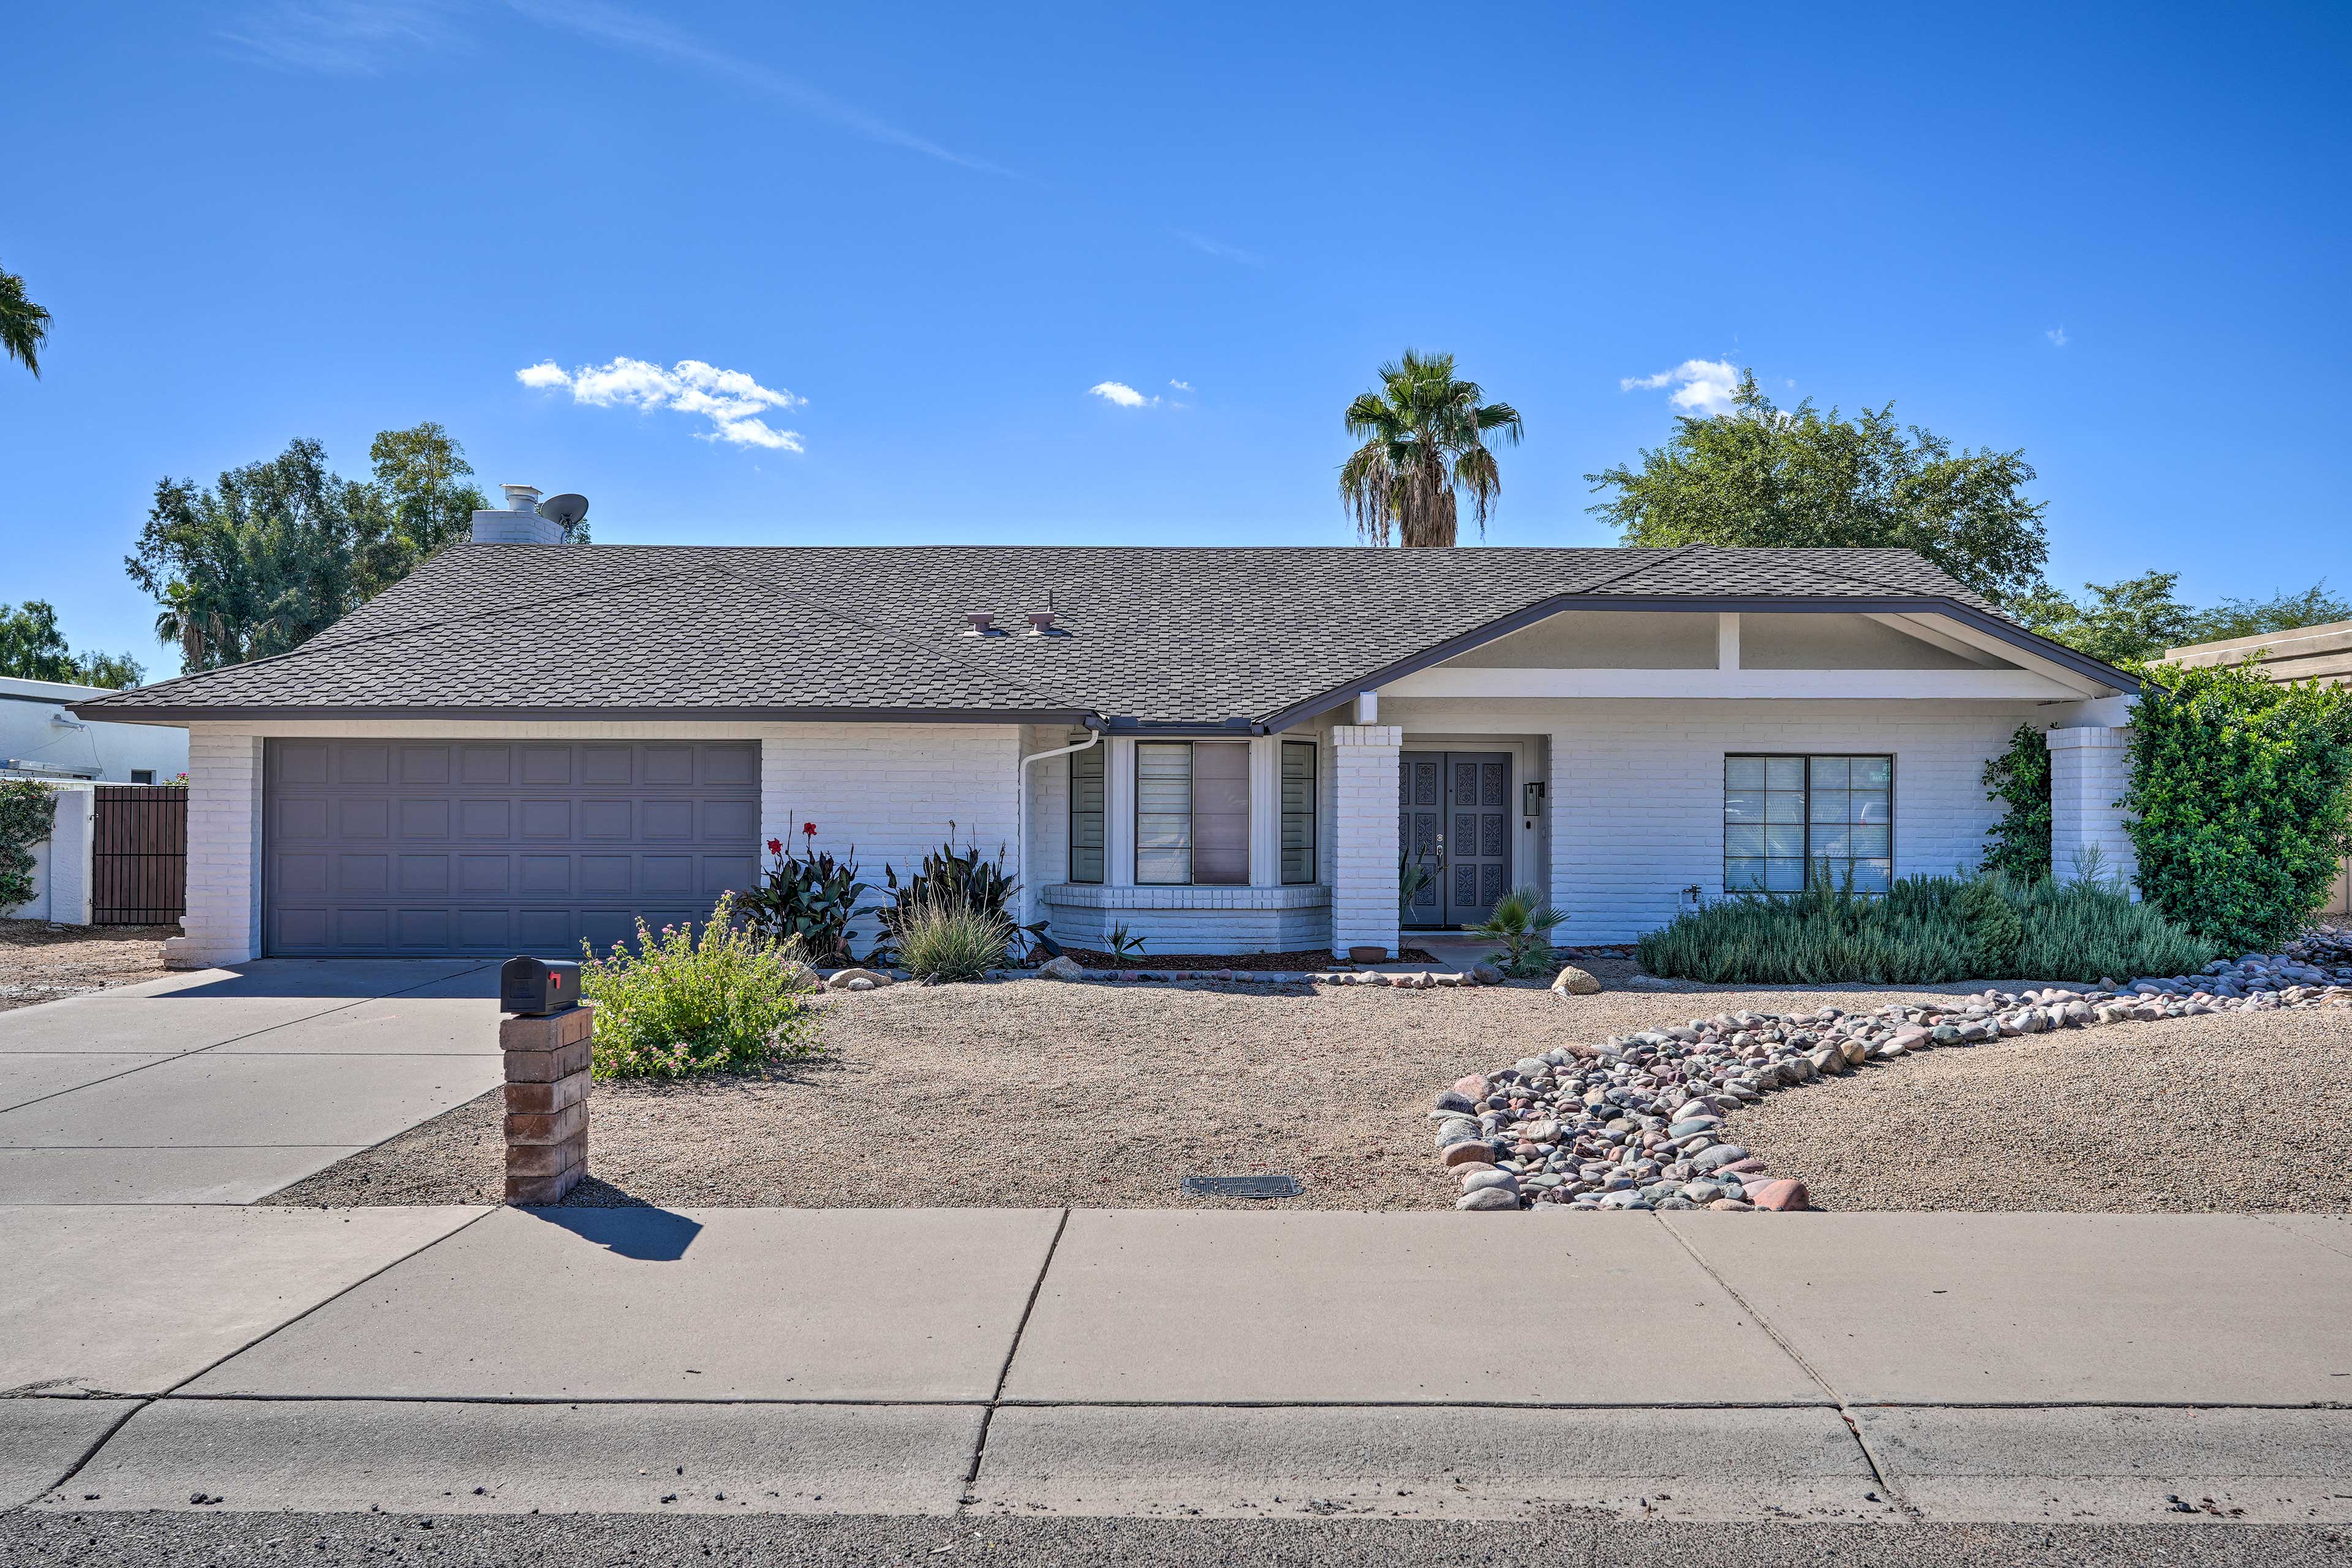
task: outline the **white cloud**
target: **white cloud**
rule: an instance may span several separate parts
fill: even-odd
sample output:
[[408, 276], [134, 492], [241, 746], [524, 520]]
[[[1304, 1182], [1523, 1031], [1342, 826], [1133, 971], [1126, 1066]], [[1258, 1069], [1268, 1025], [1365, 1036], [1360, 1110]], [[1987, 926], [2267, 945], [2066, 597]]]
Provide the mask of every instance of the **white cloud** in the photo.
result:
[[2062, 325], [2045, 331], [2045, 336], [2053, 347], [2062, 348], [2066, 347], [2070, 340]]
[[1718, 416], [1731, 414], [1740, 373], [1727, 360], [1713, 362], [1693, 359], [1669, 370], [1650, 376], [1621, 378], [1621, 390], [1675, 388], [1668, 401], [1676, 408], [1704, 416]]
[[1192, 384], [1186, 381], [1171, 378], [1169, 383], [1171, 387], [1180, 390], [1188, 392], [1193, 390]]
[[713, 428], [695, 434], [698, 439], [793, 452], [804, 450], [798, 432], [772, 428], [761, 416], [767, 409], [788, 410], [807, 401], [784, 390], [764, 387], [746, 373], [718, 368], [698, 360], [683, 360], [668, 369], [643, 360], [617, 357], [603, 366], [582, 366], [569, 374], [551, 360], [517, 370], [516, 380], [527, 386], [541, 389], [569, 388], [573, 403], [595, 406], [628, 405], [645, 409], [664, 408], [708, 419]]
[[1177, 228], [1171, 231], [1181, 241], [1202, 253], [1217, 258], [1252, 267], [1265, 266], [1263, 258], [1252, 252], [1187, 229]]
[[282, 69], [335, 75], [372, 75], [405, 54], [446, 49], [463, 42], [438, 0], [270, 0], [252, 6], [218, 35], [257, 62]]
[[1116, 381], [1106, 381], [1088, 389], [1089, 393], [1121, 407], [1135, 408], [1157, 405], [1160, 400], [1156, 396], [1148, 397], [1130, 386]]

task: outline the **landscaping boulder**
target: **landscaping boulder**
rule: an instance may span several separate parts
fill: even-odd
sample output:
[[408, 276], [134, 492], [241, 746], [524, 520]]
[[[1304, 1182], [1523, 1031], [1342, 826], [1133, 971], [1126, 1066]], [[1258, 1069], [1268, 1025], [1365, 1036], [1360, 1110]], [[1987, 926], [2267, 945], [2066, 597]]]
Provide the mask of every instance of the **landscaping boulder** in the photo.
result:
[[1470, 976], [1477, 984], [1483, 985], [1501, 984], [1506, 977], [1503, 971], [1491, 963], [1482, 963], [1474, 966], [1469, 972]]
[[894, 983], [888, 974], [864, 968], [847, 968], [837, 971], [826, 979], [825, 985], [828, 990], [844, 991], [853, 989], [853, 983], [861, 980], [870, 983], [866, 986], [854, 988], [860, 989], [878, 988]]
[[1588, 972], [1571, 965], [1562, 968], [1549, 988], [1556, 995], [1597, 994], [1602, 988], [1596, 978]]
[[1070, 957], [1064, 955], [1054, 958], [1039, 967], [1037, 973], [1041, 977], [1065, 981], [1076, 981], [1083, 978], [1084, 972], [1082, 966]]

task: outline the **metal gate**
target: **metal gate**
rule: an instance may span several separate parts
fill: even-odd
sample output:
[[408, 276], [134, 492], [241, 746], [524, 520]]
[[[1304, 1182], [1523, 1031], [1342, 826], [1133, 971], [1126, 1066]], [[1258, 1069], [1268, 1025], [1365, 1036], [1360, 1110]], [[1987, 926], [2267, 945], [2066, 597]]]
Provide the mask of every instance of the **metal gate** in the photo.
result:
[[101, 784], [95, 789], [93, 805], [92, 921], [99, 925], [142, 925], [175, 923], [184, 916], [185, 904], [188, 789], [177, 786]]

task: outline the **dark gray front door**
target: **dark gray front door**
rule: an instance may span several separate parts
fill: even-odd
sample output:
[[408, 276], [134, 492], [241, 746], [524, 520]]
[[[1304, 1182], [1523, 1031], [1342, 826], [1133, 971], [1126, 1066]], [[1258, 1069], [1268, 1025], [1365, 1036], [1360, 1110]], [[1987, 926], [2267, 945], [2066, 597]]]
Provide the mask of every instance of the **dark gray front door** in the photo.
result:
[[1430, 876], [1407, 910], [1404, 923], [1410, 927], [1440, 928], [1475, 924], [1485, 920], [1510, 884], [1511, 760], [1509, 753], [1408, 752], [1401, 757], [1400, 841], [1406, 862], [1425, 867]]
[[752, 885], [758, 856], [758, 750], [755, 742], [271, 740], [266, 743], [264, 950], [272, 955], [578, 955], [583, 939], [601, 952], [633, 934], [639, 916], [654, 927], [706, 918], [720, 892]]

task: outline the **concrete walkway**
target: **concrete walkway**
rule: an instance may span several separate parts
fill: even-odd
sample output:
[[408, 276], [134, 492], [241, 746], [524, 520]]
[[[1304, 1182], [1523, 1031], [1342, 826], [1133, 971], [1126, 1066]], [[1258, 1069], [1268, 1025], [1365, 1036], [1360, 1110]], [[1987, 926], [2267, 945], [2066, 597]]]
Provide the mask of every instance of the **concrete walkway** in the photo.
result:
[[2352, 1217], [2006, 1215], [1622, 1215], [955, 1210], [270, 1210], [31, 1207], [0, 1211], [0, 1248], [22, 1280], [0, 1308], [0, 1493], [47, 1511], [188, 1509], [457, 1513], [633, 1512], [1529, 1519], [1573, 1503], [1638, 1520], [2141, 1522], [2220, 1518], [2303, 1526], [2352, 1518]]
[[278, 960], [185, 974], [0, 1014], [0, 1204], [248, 1203], [486, 1091], [499, 1082], [495, 965], [465, 960], [343, 962]]

